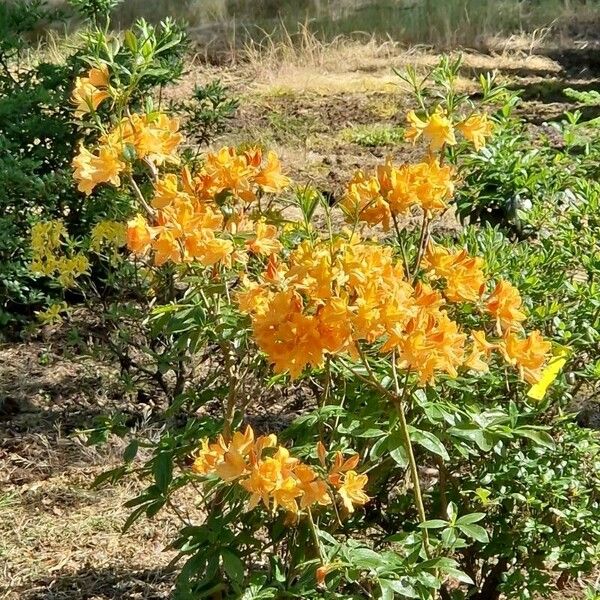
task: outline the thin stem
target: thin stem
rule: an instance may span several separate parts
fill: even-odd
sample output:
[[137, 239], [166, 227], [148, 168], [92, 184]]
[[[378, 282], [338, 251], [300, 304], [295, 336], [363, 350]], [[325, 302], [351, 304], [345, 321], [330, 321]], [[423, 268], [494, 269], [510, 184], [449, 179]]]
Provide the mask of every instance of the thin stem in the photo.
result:
[[392, 212], [392, 219], [398, 243], [401, 251], [406, 277], [410, 277], [409, 265], [405, 247], [404, 242], [402, 238], [396, 214]]
[[429, 224], [430, 220], [426, 212], [423, 215], [423, 219], [421, 229], [418, 251], [414, 267], [414, 270], [411, 277], [414, 282], [418, 273], [419, 267], [426, 249], [428, 245], [429, 241]]
[[152, 221], [154, 221], [156, 215], [154, 210], [146, 201], [140, 189], [132, 175], [130, 175], [129, 178], [132, 187], [136, 195], [139, 202], [146, 212]]
[[307, 507], [308, 520], [313, 537], [319, 556], [322, 565], [324, 565], [326, 562], [322, 549], [320, 540], [318, 535], [318, 531], [311, 512], [310, 508]]
[[[397, 399], [395, 404], [399, 418], [400, 431], [408, 457], [413, 489], [414, 498], [418, 513], [420, 522], [424, 523], [427, 519], [422, 494], [418, 469], [411, 441], [405, 414], [405, 399], [408, 391], [409, 373], [407, 370], [401, 392], [396, 366], [396, 357], [394, 352], [392, 355], [392, 370]], [[429, 538], [427, 529], [423, 529], [423, 533], [424, 549], [427, 556], [430, 557]]]

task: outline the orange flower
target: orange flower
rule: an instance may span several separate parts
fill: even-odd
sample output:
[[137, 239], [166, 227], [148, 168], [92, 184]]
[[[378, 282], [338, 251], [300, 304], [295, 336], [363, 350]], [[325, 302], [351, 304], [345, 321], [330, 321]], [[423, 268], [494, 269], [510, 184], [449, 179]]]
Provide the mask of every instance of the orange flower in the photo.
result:
[[471, 333], [472, 343], [473, 341], [471, 352], [463, 365], [468, 369], [481, 372], [489, 372], [489, 367], [487, 361], [489, 358], [492, 350], [496, 348], [497, 346], [488, 342], [484, 331], [473, 330]]
[[344, 212], [350, 222], [357, 220], [363, 221], [373, 226], [381, 224], [386, 231], [390, 228], [391, 214], [389, 205], [381, 195], [379, 183], [376, 177], [367, 178], [363, 172], [359, 171], [355, 175], [349, 184], [345, 194], [340, 203], [340, 207]]
[[315, 504], [326, 505], [331, 504], [332, 500], [329, 494], [329, 489], [325, 481], [319, 478], [313, 469], [307, 465], [299, 464], [294, 470], [294, 474], [298, 481], [297, 485], [302, 494], [300, 501], [300, 507], [305, 508]]
[[174, 203], [179, 197], [185, 200], [189, 200], [189, 197], [178, 190], [178, 177], [174, 174], [168, 174], [162, 179], [157, 181], [155, 185], [155, 194], [152, 202], [152, 206], [157, 209], [163, 209]]
[[359, 454], [355, 454], [346, 459], [341, 451], [336, 451], [334, 458], [334, 462], [329, 472], [328, 479], [329, 482], [336, 487], [340, 487], [343, 482], [343, 475], [347, 472], [355, 469], [359, 462], [360, 458]]
[[338, 353], [344, 351], [353, 345], [352, 338], [352, 331], [351, 316], [347, 300], [342, 298], [332, 298], [323, 306], [318, 309], [317, 315], [318, 323], [317, 325], [320, 337], [320, 341], [324, 349], [333, 353]]
[[206, 475], [214, 473], [218, 463], [222, 461], [225, 450], [220, 444], [210, 444], [206, 438], [201, 441], [201, 449], [194, 455], [194, 462], [192, 466], [192, 471], [197, 474], [202, 475]]
[[409, 368], [417, 373], [421, 384], [433, 384], [436, 372], [445, 372], [451, 377], [457, 377], [457, 368], [463, 363], [465, 335], [459, 332], [457, 323], [448, 318], [445, 312], [432, 313], [422, 309], [418, 316], [407, 325], [405, 337], [397, 340], [401, 368]]
[[526, 319], [526, 315], [521, 311], [522, 303], [522, 299], [517, 289], [508, 282], [501, 280], [497, 284], [494, 290], [487, 300], [486, 307], [489, 313], [496, 318], [497, 327], [499, 334], [504, 330], [512, 330], [521, 328], [521, 323]]
[[446, 287], [444, 294], [450, 302], [475, 302], [479, 300], [483, 291], [485, 283], [485, 277], [483, 271], [484, 262], [482, 258], [469, 256], [465, 249], [454, 253], [442, 246], [430, 244], [424, 259], [424, 265], [434, 277], [445, 279]]
[[78, 183], [78, 189], [87, 195], [91, 194], [95, 187], [101, 183], [110, 183], [116, 186], [120, 186], [120, 173], [124, 170], [126, 165], [120, 158], [116, 149], [108, 146], [101, 146], [97, 155], [91, 153], [81, 145], [79, 154], [73, 159], [72, 164], [74, 168], [74, 178]]
[[177, 263], [182, 261], [182, 250], [178, 242], [173, 233], [167, 230], [163, 230], [152, 242], [152, 247], [155, 253], [154, 256], [154, 261], [156, 266], [160, 266], [170, 261]]
[[452, 196], [454, 192], [454, 184], [453, 180], [454, 172], [451, 166], [447, 165], [442, 166], [437, 159], [429, 159], [431, 160], [415, 165], [415, 181], [414, 186], [416, 199], [416, 203], [430, 216], [434, 214], [439, 213], [447, 209], [448, 205], [448, 201]]
[[457, 125], [457, 128], [464, 137], [474, 145], [476, 151], [478, 151], [486, 145], [486, 138], [491, 137], [494, 131], [494, 126], [485, 113], [480, 115], [474, 114], [469, 117]]
[[71, 102], [75, 107], [75, 116], [79, 118], [88, 113], [96, 110], [101, 103], [110, 96], [106, 89], [109, 84], [109, 76], [107, 67], [104, 64], [101, 68], [91, 68], [87, 77], [77, 78], [71, 98]]
[[551, 343], [543, 339], [539, 331], [533, 331], [525, 338], [521, 338], [518, 334], [508, 331], [504, 335], [503, 341], [500, 347], [507, 361], [511, 364], [517, 366], [522, 379], [531, 384], [538, 383], [541, 377], [542, 370], [548, 358], [551, 347]]
[[442, 166], [436, 158], [415, 164], [407, 164], [396, 168], [388, 158], [385, 164], [378, 167], [375, 176], [369, 177], [361, 171], [357, 172], [349, 184], [340, 205], [346, 216], [348, 221], [353, 222], [357, 220], [363, 221], [373, 226], [381, 223], [385, 230], [389, 229], [392, 216], [406, 213], [414, 205], [419, 206], [430, 216], [446, 209], [454, 192], [453, 169], [448, 165]]
[[273, 225], [268, 225], [262, 220], [256, 223], [255, 236], [253, 240], [249, 240], [246, 245], [248, 250], [256, 254], [269, 255], [279, 252], [282, 248], [282, 246], [278, 239], [278, 229]]
[[267, 156], [267, 163], [258, 173], [254, 178], [254, 183], [262, 188], [265, 192], [278, 193], [290, 185], [290, 179], [281, 173], [281, 165], [279, 159], [275, 153], [270, 151]]
[[145, 158], [158, 165], [168, 162], [178, 162], [179, 160], [175, 153], [183, 138], [179, 131], [179, 119], [171, 118], [162, 112], [157, 115], [150, 117], [146, 115], [133, 115], [130, 120], [133, 131], [133, 142], [139, 158]]
[[185, 241], [186, 257], [192, 258], [205, 266], [211, 266], [228, 258], [233, 253], [233, 243], [229, 240], [216, 238], [214, 232], [209, 229], [200, 229], [187, 235]]
[[364, 489], [368, 482], [368, 477], [364, 474], [359, 474], [353, 470], [349, 470], [344, 475], [342, 485], [338, 488], [338, 492], [346, 509], [349, 513], [353, 513], [355, 505], [360, 506], [365, 504], [370, 500], [369, 496], [365, 493]]
[[442, 149], [446, 145], [455, 145], [456, 143], [453, 126], [451, 121], [445, 114], [442, 108], [439, 105], [434, 112], [424, 120], [420, 119], [413, 110], [406, 116], [409, 123], [409, 128], [406, 133], [406, 139], [414, 143], [421, 135], [429, 144], [429, 148], [432, 153]]
[[275, 293], [271, 298], [265, 313], [258, 313], [253, 320], [253, 329], [256, 341], [261, 349], [266, 353], [273, 364], [275, 372], [280, 373], [288, 371], [293, 378], [298, 377], [307, 365], [320, 366], [323, 362], [323, 350], [319, 342], [318, 322], [315, 317], [302, 314], [303, 305], [301, 297], [291, 290]]
[[145, 253], [148, 249], [152, 240], [151, 232], [145, 219], [142, 215], [138, 214], [127, 223], [127, 247], [136, 254], [141, 255]]
[[220, 463], [216, 467], [215, 472], [224, 482], [230, 482], [240, 478], [247, 473], [247, 464], [245, 458], [245, 454], [241, 452], [238, 448], [230, 447], [224, 454]]

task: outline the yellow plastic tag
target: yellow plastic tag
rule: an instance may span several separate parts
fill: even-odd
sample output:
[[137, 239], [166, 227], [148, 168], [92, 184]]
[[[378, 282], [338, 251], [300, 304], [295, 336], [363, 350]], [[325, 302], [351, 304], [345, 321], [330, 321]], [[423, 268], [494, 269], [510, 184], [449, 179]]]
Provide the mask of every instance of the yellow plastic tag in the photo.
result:
[[555, 381], [565, 364], [570, 353], [570, 349], [563, 346], [556, 346], [554, 350], [554, 355], [542, 372], [540, 381], [532, 386], [527, 393], [528, 397], [534, 400], [541, 401], [545, 396], [550, 385]]

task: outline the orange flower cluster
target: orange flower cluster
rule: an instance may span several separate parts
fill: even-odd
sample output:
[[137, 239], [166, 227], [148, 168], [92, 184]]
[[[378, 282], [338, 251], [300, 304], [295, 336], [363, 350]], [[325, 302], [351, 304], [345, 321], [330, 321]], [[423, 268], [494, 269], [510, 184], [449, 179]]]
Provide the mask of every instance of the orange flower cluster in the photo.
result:
[[127, 163], [133, 151], [135, 158], [144, 159], [158, 166], [166, 162], [178, 162], [176, 151], [183, 138], [179, 131], [179, 121], [162, 113], [149, 115], [133, 115], [122, 120], [113, 130], [102, 136], [96, 153], [92, 153], [81, 145], [79, 154], [73, 159], [74, 177], [78, 184], [78, 189], [89, 196], [98, 184], [109, 183], [116, 186], [120, 185], [120, 176], [127, 168]]
[[454, 252], [442, 246], [430, 244], [424, 259], [423, 265], [429, 272], [430, 277], [444, 279], [446, 286], [443, 293], [450, 302], [477, 302], [483, 293], [486, 281], [483, 269], [484, 262], [482, 258], [469, 256], [466, 250]]
[[471, 352], [464, 365], [472, 370], [487, 371], [489, 359], [492, 350], [499, 350], [508, 363], [518, 368], [521, 378], [530, 383], [535, 383], [540, 379], [542, 370], [549, 356], [551, 344], [543, 339], [539, 332], [533, 331], [526, 338], [522, 337], [523, 326], [526, 316], [522, 309], [522, 299], [517, 289], [508, 282], [503, 280], [499, 281], [486, 299], [482, 299], [487, 283], [483, 270], [483, 259], [469, 256], [465, 250], [454, 252], [439, 245], [430, 245], [423, 261], [429, 279], [443, 282], [442, 292], [449, 302], [468, 302], [475, 303], [495, 320], [495, 330], [500, 339], [495, 343], [487, 342], [484, 331], [472, 331], [471, 335], [473, 343]]
[[454, 126], [450, 117], [446, 115], [442, 107], [438, 106], [431, 114], [422, 119], [418, 117], [414, 111], [410, 111], [407, 116], [409, 127], [405, 135], [407, 140], [414, 142], [422, 137], [427, 144], [430, 153], [435, 153], [442, 150], [446, 146], [452, 146], [457, 143], [455, 130], [462, 134], [465, 139], [473, 144], [477, 151], [486, 146], [487, 139], [493, 135], [494, 125], [488, 118], [486, 114], [472, 114]]
[[[228, 484], [237, 483], [250, 494], [248, 508], [253, 509], [260, 503], [273, 512], [280, 508], [296, 518], [301, 511], [314, 505], [328, 505], [332, 503], [332, 489], [336, 490], [348, 513], [354, 512], [355, 506], [364, 505], [369, 499], [364, 490], [368, 480], [367, 475], [359, 475], [355, 470], [359, 459], [358, 454], [344, 461], [341, 453], [336, 453], [335, 460], [327, 478], [320, 477], [315, 469], [291, 455], [287, 449], [278, 444], [277, 437], [273, 434], [256, 438], [252, 429], [249, 425], [244, 432], [239, 431], [234, 433], [228, 444], [221, 435], [214, 444], [205, 439], [196, 454], [192, 471], [200, 475], [215, 475]], [[323, 467], [325, 465], [325, 450], [320, 444], [317, 450]]]
[[[277, 228], [261, 220], [254, 222], [247, 218], [245, 214], [247, 204], [266, 192], [279, 192], [289, 184], [289, 179], [281, 173], [279, 159], [271, 152], [264, 163], [260, 149], [255, 148], [243, 153], [227, 147], [215, 153], [208, 154], [200, 172], [194, 178], [186, 168], [180, 177], [171, 173], [156, 182], [152, 206], [158, 213], [152, 225], [144, 216], [138, 215], [128, 223], [128, 248], [140, 256], [152, 249], [156, 266], [171, 262], [193, 261], [209, 266], [221, 261], [228, 261], [234, 254], [235, 248], [232, 240], [219, 236], [243, 235], [247, 237], [246, 250], [254, 254], [269, 255], [282, 249]], [[221, 208], [226, 202], [228, 207], [228, 219], [224, 218]], [[243, 253], [237, 252], [237, 258], [243, 262]]]
[[[305, 240], [283, 264], [272, 257], [267, 268], [258, 281], [245, 280], [245, 287], [238, 295], [239, 308], [251, 316], [254, 336], [259, 346], [268, 356], [276, 373], [289, 372], [292, 377], [298, 377], [307, 366], [321, 367], [326, 354], [342, 354], [357, 355], [357, 343], [362, 341], [377, 344], [381, 352], [395, 352], [400, 367], [416, 373], [421, 384], [434, 383], [436, 374], [443, 373], [455, 378], [460, 368], [487, 371], [491, 350], [499, 349], [528, 381], [545, 360], [547, 346], [534, 336], [531, 348], [522, 348], [503, 340], [496, 344], [488, 342], [483, 331], [473, 331], [468, 345], [467, 335], [449, 315], [447, 303], [473, 303], [476, 308], [509, 325], [513, 335], [525, 315], [520, 311], [521, 301], [516, 302], [514, 288], [502, 281], [487, 299], [483, 298], [487, 283], [483, 270], [483, 259], [469, 256], [465, 250], [455, 251], [431, 245], [423, 261], [426, 279], [441, 289], [435, 289], [424, 281], [413, 285], [406, 280], [402, 264], [394, 259], [391, 248], [362, 242], [354, 238], [312, 243]], [[531, 361], [536, 349], [540, 364]]]
[[441, 166], [438, 160], [433, 159], [415, 164], [407, 164], [396, 167], [388, 160], [385, 165], [378, 168], [375, 174], [368, 175], [361, 171], [357, 172], [348, 185], [346, 192], [340, 204], [349, 221], [353, 222], [357, 220], [363, 221], [373, 226], [381, 224], [385, 230], [389, 229], [392, 217], [406, 213], [414, 206], [418, 206], [430, 216], [445, 211], [454, 192], [453, 173], [451, 166]]
[[108, 92], [109, 82], [109, 75], [108, 68], [104, 65], [98, 68], [91, 68], [86, 77], [78, 77], [71, 97], [71, 101], [75, 108], [75, 117], [80, 118], [86, 114], [95, 111], [104, 100], [111, 96]]

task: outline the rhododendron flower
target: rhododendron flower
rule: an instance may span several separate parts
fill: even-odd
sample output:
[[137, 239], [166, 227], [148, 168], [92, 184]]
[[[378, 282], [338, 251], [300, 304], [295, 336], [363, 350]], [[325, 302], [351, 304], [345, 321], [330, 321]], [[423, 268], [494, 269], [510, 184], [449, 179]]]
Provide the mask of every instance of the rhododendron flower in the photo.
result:
[[323, 349], [319, 341], [318, 322], [314, 316], [306, 315], [302, 312], [303, 305], [301, 297], [292, 290], [275, 293], [270, 300], [266, 312], [255, 315], [253, 322], [253, 329], [255, 338], [259, 346], [269, 357], [274, 366], [275, 372], [280, 373], [288, 371], [292, 377], [298, 377], [307, 365], [320, 366], [323, 362]]
[[157, 267], [169, 262], [173, 262], [177, 263], [182, 261], [183, 255], [182, 248], [174, 234], [170, 230], [163, 229], [152, 242], [152, 248], [154, 251], [154, 261]]
[[542, 370], [547, 360], [551, 347], [550, 342], [544, 340], [539, 331], [532, 331], [525, 339], [519, 335], [508, 330], [504, 335], [500, 348], [506, 360], [511, 364], [517, 366], [522, 379], [531, 384], [537, 383], [541, 377]]
[[349, 221], [360, 220], [374, 226], [381, 223], [385, 231], [389, 229], [391, 221], [391, 213], [389, 205], [381, 195], [379, 183], [376, 177], [369, 178], [359, 170], [349, 184], [345, 194], [340, 203], [340, 207], [345, 213]]
[[[209, 443], [207, 439], [201, 441], [201, 446], [194, 455], [193, 472], [203, 476], [215, 475], [228, 485], [238, 484], [249, 493], [248, 509], [251, 510], [261, 503], [271, 512], [281, 508], [296, 519], [301, 511], [315, 505], [327, 506], [332, 502], [330, 491], [327, 481], [320, 477], [313, 468], [290, 455], [289, 450], [277, 444], [277, 438], [273, 434], [255, 439], [252, 429], [248, 426], [244, 432], [235, 432], [230, 442], [226, 442], [220, 435], [216, 443]], [[343, 488], [341, 494], [345, 501], [359, 505], [368, 500], [361, 490], [367, 482], [367, 476], [357, 476], [349, 467], [341, 470], [346, 474], [338, 487]], [[263, 457], [263, 451], [269, 448], [275, 448], [275, 452]], [[353, 459], [350, 466], [356, 466], [358, 461]]]
[[359, 474], [351, 469], [344, 474], [342, 483], [338, 489], [338, 493], [343, 501], [344, 506], [349, 513], [353, 513], [355, 509], [355, 505], [360, 506], [365, 504], [370, 500], [369, 496], [365, 493], [364, 489], [368, 482], [368, 477], [364, 474]]
[[125, 224], [111, 220], [104, 220], [97, 223], [91, 231], [90, 245], [91, 249], [97, 251], [101, 248], [103, 244], [111, 244], [117, 247], [125, 245], [127, 233]]
[[434, 384], [435, 372], [446, 372], [451, 378], [458, 375], [457, 368], [462, 365], [464, 358], [464, 343], [467, 336], [459, 331], [457, 323], [451, 320], [445, 312], [432, 313], [423, 309], [417, 317], [409, 322], [406, 329], [406, 335], [397, 340], [401, 368], [407, 368], [417, 373], [421, 384]]
[[150, 246], [152, 239], [151, 232], [146, 220], [142, 215], [138, 214], [132, 219], [127, 222], [127, 247], [136, 254], [141, 255], [145, 253]]
[[120, 157], [116, 149], [108, 146], [101, 146], [98, 151], [97, 155], [91, 153], [81, 145], [79, 154], [73, 159], [72, 164], [74, 168], [74, 178], [78, 183], [78, 190], [89, 196], [96, 186], [101, 183], [110, 183], [116, 186], [120, 186], [120, 175], [126, 166]]
[[446, 116], [444, 111], [439, 105], [434, 112], [424, 120], [420, 119], [414, 111], [410, 111], [407, 116], [409, 127], [406, 133], [406, 139], [414, 143], [420, 136], [429, 144], [429, 148], [432, 153], [440, 150], [446, 145], [456, 145], [456, 140], [454, 130], [451, 120]]
[[[290, 185], [290, 179], [282, 174], [280, 161], [276, 153], [270, 151], [267, 156], [267, 161], [265, 166], [259, 170], [258, 174], [254, 178], [254, 183], [262, 188], [265, 192], [278, 193]], [[261, 166], [259, 161], [257, 166]]]
[[179, 180], [176, 174], [169, 173], [155, 183], [155, 193], [152, 202], [152, 206], [157, 209], [163, 209], [170, 206], [178, 199], [189, 202], [191, 200], [189, 196], [179, 190]]
[[485, 113], [480, 115], [474, 114], [469, 117], [457, 125], [457, 129], [466, 139], [472, 143], [477, 151], [486, 146], [486, 138], [492, 137], [494, 130], [494, 126]]
[[75, 117], [80, 118], [91, 111], [96, 111], [99, 105], [106, 99], [111, 97], [106, 88], [109, 86], [109, 76], [107, 67], [104, 65], [99, 68], [93, 68], [89, 70], [87, 77], [78, 77], [70, 100], [75, 107]]
[[385, 230], [389, 229], [392, 217], [406, 213], [413, 206], [419, 206], [429, 217], [446, 209], [454, 192], [453, 169], [448, 165], [442, 166], [436, 158], [415, 164], [407, 164], [395, 167], [388, 158], [385, 165], [378, 167], [375, 176], [369, 177], [359, 170], [349, 184], [340, 205], [350, 223], [356, 220], [363, 221], [373, 226], [381, 224]]
[[464, 367], [471, 370], [482, 372], [488, 372], [489, 368], [488, 361], [491, 353], [497, 346], [487, 341], [484, 331], [477, 330], [473, 330], [470, 335], [472, 342], [471, 352], [465, 361]]
[[249, 251], [256, 254], [269, 255], [279, 252], [282, 248], [282, 244], [278, 239], [278, 229], [273, 225], [268, 225], [262, 220], [256, 224], [255, 234], [254, 239], [249, 240], [246, 245], [248, 250]]
[[497, 284], [494, 290], [486, 302], [486, 307], [488, 311], [496, 320], [498, 332], [501, 334], [503, 330], [512, 330], [521, 328], [521, 323], [526, 319], [526, 315], [521, 310], [522, 304], [522, 300], [518, 290], [507, 281], [501, 280]]
[[433, 277], [444, 279], [446, 286], [443, 293], [450, 302], [475, 302], [479, 300], [483, 292], [486, 280], [483, 272], [484, 260], [479, 257], [472, 257], [464, 250], [453, 252], [439, 245], [430, 244], [424, 258], [423, 264]]

